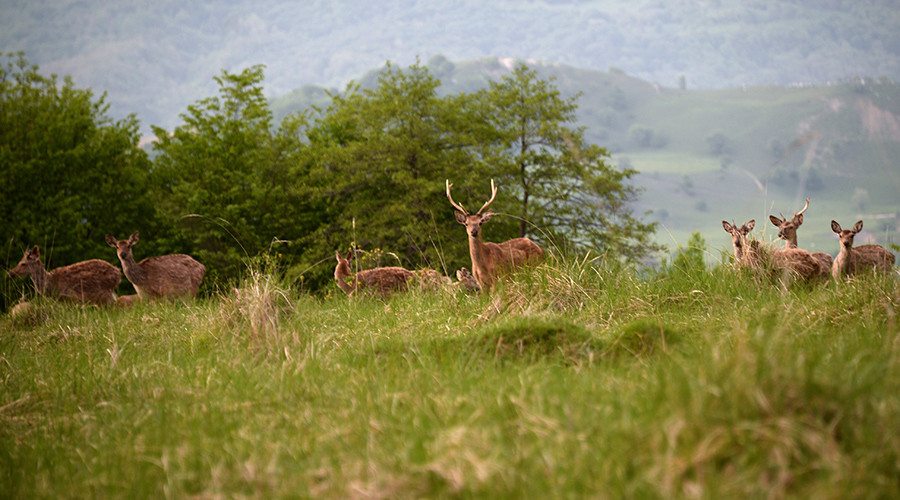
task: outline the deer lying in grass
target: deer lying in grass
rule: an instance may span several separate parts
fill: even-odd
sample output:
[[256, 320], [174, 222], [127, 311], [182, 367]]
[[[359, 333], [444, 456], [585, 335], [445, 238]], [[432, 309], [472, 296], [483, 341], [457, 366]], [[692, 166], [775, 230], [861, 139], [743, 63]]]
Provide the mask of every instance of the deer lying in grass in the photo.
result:
[[[779, 228], [778, 238], [785, 240], [785, 249], [794, 249], [798, 248], [797, 237], [797, 231], [803, 222], [803, 214], [807, 209], [809, 205], [809, 198], [807, 198], [804, 207], [789, 220], [781, 214], [781, 219], [770, 214], [770, 220], [772, 224]], [[818, 266], [817, 274], [822, 278], [826, 278], [832, 273], [833, 258], [828, 253], [818, 251], [809, 253], [815, 259]]]
[[457, 221], [466, 227], [472, 264], [472, 273], [479, 286], [483, 289], [490, 288], [496, 277], [522, 266], [539, 262], [543, 254], [543, 250], [529, 238], [523, 237], [508, 240], [501, 243], [483, 242], [481, 234], [481, 225], [491, 219], [493, 212], [484, 210], [490, 206], [496, 197], [497, 189], [491, 179], [492, 196], [475, 214], [471, 214], [460, 204], [453, 200], [450, 192], [452, 185], [447, 179], [446, 184], [446, 195], [452, 206], [458, 210], [455, 214]]
[[38, 293], [56, 298], [61, 301], [86, 302], [97, 304], [113, 304], [116, 300], [116, 290], [121, 280], [121, 273], [118, 268], [104, 261], [97, 259], [88, 260], [57, 268], [48, 272], [41, 262], [39, 248], [36, 246], [26, 252], [16, 267], [9, 271], [9, 276], [18, 277], [30, 275]]
[[836, 221], [831, 220], [831, 229], [840, 237], [840, 251], [833, 263], [832, 270], [832, 275], [836, 280], [845, 275], [855, 275], [870, 269], [877, 271], [889, 272], [894, 267], [895, 256], [880, 245], [870, 244], [853, 247], [854, 236], [863, 229], [863, 223], [860, 219], [851, 229], [843, 229]]
[[789, 282], [794, 276], [798, 276], [807, 281], [817, 279], [819, 266], [813, 257], [803, 249], [793, 249], [773, 250], [748, 237], [749, 233], [755, 226], [755, 219], [739, 227], [722, 220], [723, 227], [732, 237], [735, 258], [739, 265], [761, 272], [780, 271], [784, 274], [785, 281]]
[[467, 292], [475, 292], [480, 291], [480, 287], [471, 272], [466, 268], [461, 268], [456, 271], [457, 281], [454, 285], [457, 287], [462, 289]]
[[[196, 295], [206, 270], [205, 266], [186, 254], [172, 254], [146, 258], [136, 264], [133, 255], [132, 248], [139, 240], [139, 234], [136, 230], [127, 240], [116, 240], [112, 235], [106, 235], [106, 240], [109, 245], [117, 250], [117, 254], [122, 264], [124, 273], [136, 290], [139, 300], [163, 298], [192, 297]], [[127, 298], [122, 304], [130, 305], [132, 300]]]

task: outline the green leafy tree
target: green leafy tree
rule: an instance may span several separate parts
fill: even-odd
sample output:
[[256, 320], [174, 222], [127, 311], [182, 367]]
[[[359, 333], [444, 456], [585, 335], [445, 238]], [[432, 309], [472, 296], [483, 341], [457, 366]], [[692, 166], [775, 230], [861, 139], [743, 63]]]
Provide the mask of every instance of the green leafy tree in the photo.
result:
[[[309, 180], [318, 189], [317, 196], [328, 204], [321, 228], [307, 237], [310, 245], [317, 249], [311, 257], [333, 256], [335, 251], [355, 244], [364, 250], [380, 250], [394, 254], [397, 258], [384, 264], [439, 268], [461, 265], [468, 254], [464, 232], [458, 227], [444, 193], [445, 178], [464, 187], [483, 179], [477, 159], [476, 137], [483, 132], [483, 121], [478, 118], [470, 95], [437, 97], [438, 82], [423, 65], [416, 64], [403, 71], [390, 65], [378, 75], [376, 86], [370, 89], [350, 85], [344, 94], [333, 96], [333, 102], [317, 122], [311, 136], [312, 147], [316, 152], [316, 167]], [[489, 189], [485, 183], [482, 195]]]
[[[45, 77], [40, 74], [37, 66], [29, 65], [23, 53], [7, 54], [5, 63], [0, 69], [0, 205], [0, 234], [7, 245], [7, 265], [16, 263], [26, 247], [37, 244], [41, 247], [44, 264], [50, 268], [92, 258], [99, 258], [118, 264], [115, 253], [103, 240], [106, 233], [122, 234], [137, 229], [148, 232], [163, 232], [148, 191], [149, 159], [139, 147], [139, 124], [134, 115], [119, 121], [109, 119], [103, 96], [96, 98], [89, 89], [77, 89], [70, 78]], [[161, 248], [149, 242], [145, 248], [151, 251]]]
[[206, 98], [188, 107], [187, 113], [181, 115], [183, 124], [170, 133], [158, 127], [153, 128], [157, 137], [154, 179], [157, 201], [170, 224], [178, 228], [178, 237], [211, 271], [213, 276], [233, 278], [239, 275], [248, 259], [270, 249], [274, 242], [284, 242], [285, 247], [279, 249], [296, 255], [302, 253], [302, 247], [289, 245], [300, 239], [315, 211], [307, 202], [300, 184], [309, 165], [305, 156], [304, 142], [306, 119], [304, 115], [289, 115], [277, 130], [273, 130], [273, 118], [262, 88], [263, 66], [253, 66], [236, 75], [225, 71], [214, 80], [220, 85], [219, 96]]
[[609, 156], [605, 148], [585, 142], [583, 127], [576, 126], [577, 96], [567, 99], [561, 96], [553, 81], [539, 78], [536, 72], [522, 63], [480, 95], [487, 103], [490, 126], [498, 134], [490, 160], [508, 195], [496, 205], [518, 219], [518, 235], [533, 237], [541, 241], [548, 234], [558, 242], [565, 242], [579, 248], [612, 253], [627, 259], [638, 259], [658, 249], [649, 240], [656, 223], [646, 223], [634, 216], [630, 207], [639, 192], [628, 180], [638, 172], [630, 168], [617, 168], [607, 162]]

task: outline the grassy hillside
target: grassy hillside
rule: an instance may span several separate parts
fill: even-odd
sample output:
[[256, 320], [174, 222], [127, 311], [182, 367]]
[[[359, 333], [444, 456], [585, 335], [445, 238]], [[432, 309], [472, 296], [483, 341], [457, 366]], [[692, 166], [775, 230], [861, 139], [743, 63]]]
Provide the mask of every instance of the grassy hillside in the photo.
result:
[[[690, 90], [656, 86], [617, 70], [593, 71], [531, 61], [543, 77], [552, 78], [565, 96], [580, 95], [578, 115], [590, 141], [610, 150], [613, 162], [630, 165], [641, 172], [635, 183], [645, 189], [636, 212], [653, 211], [650, 218], [662, 224], [656, 240], [673, 248], [685, 243], [692, 232], [699, 231], [709, 240], [727, 246], [730, 240], [721, 228], [721, 220], [757, 220], [756, 234], [764, 239], [775, 239], [777, 232], [768, 221], [769, 214], [794, 214], [809, 196], [812, 200], [799, 239], [802, 248], [837, 254], [837, 237], [829, 230], [832, 218], [845, 225], [863, 219], [865, 223], [864, 241], [885, 244], [896, 243], [900, 224], [900, 210], [895, 193], [900, 192], [900, 172], [895, 163], [900, 154], [900, 85], [884, 80], [863, 79], [838, 85], [791, 87], [748, 87], [725, 90]], [[492, 58], [454, 63], [440, 57], [427, 61], [428, 68], [443, 82], [442, 93], [472, 92], [507, 73], [517, 60]], [[310, 104], [327, 103], [324, 92], [307, 87], [271, 102], [277, 117]], [[371, 71], [359, 79], [364, 86], [375, 84], [377, 72]]]
[[387, 301], [299, 295], [266, 274], [253, 273], [240, 287], [188, 304], [138, 306], [128, 310], [100, 310], [39, 302], [26, 316], [0, 318], [0, 491], [12, 498], [147, 497], [432, 497], [849, 498], [894, 496], [900, 474], [900, 334], [894, 313], [900, 305], [898, 276], [864, 278], [827, 286], [782, 288], [720, 265], [709, 271], [684, 266], [649, 275], [596, 262], [555, 261], [486, 295], [411, 293]]

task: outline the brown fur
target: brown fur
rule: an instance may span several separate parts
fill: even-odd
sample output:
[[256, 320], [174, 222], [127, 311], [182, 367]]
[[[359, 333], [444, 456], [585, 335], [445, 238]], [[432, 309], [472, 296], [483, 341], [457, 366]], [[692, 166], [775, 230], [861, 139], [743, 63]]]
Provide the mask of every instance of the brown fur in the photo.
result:
[[853, 275], [870, 270], [888, 272], [893, 268], [895, 261], [895, 256], [880, 245], [869, 244], [853, 247], [854, 236], [863, 229], [863, 221], [858, 221], [852, 229], [843, 229], [836, 221], [832, 220], [831, 225], [833, 231], [839, 236], [841, 245], [838, 256], [834, 259], [832, 267], [832, 275], [835, 280], [839, 279], [844, 275]]
[[119, 269], [104, 261], [97, 259], [88, 260], [57, 268], [48, 273], [40, 260], [40, 249], [36, 246], [26, 252], [22, 259], [15, 268], [9, 271], [10, 276], [19, 277], [30, 275], [37, 291], [42, 294], [54, 297], [61, 301], [86, 302], [97, 304], [113, 304], [116, 299], [116, 289], [121, 280], [121, 273]]
[[451, 279], [432, 269], [422, 269], [414, 271], [414, 272], [421, 288], [424, 290], [434, 291], [451, 284]]
[[349, 285], [345, 280], [352, 276], [349, 261], [352, 257], [352, 250], [345, 259], [336, 251], [337, 264], [334, 272], [334, 276], [340, 289], [349, 295], [354, 295], [361, 290], [366, 291], [375, 291], [384, 298], [395, 292], [406, 291], [409, 287], [409, 283], [416, 278], [416, 273], [401, 267], [381, 267], [357, 272]]
[[154, 299], [161, 298], [192, 297], [197, 294], [206, 269], [203, 265], [188, 255], [182, 254], [172, 254], [147, 258], [138, 263], [134, 261], [132, 248], [138, 241], [139, 232], [135, 231], [127, 240], [116, 241], [111, 235], [106, 235], [106, 241], [110, 246], [117, 249], [117, 254], [122, 264], [124, 273], [132, 284], [141, 299], [146, 298]]

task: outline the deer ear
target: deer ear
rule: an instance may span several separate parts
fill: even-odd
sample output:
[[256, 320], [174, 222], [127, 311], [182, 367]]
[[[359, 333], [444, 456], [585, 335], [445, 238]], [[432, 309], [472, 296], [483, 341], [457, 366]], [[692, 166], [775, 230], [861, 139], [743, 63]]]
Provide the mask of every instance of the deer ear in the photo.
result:
[[773, 215], [770, 215], [769, 218], [773, 225], [780, 228], [783, 222], [783, 220]]
[[137, 243], [139, 240], [139, 233], [140, 232], [136, 231], [135, 232], [131, 234], [128, 241], [129, 245], [133, 245]]
[[465, 225], [466, 223], [466, 215], [461, 212], [457, 211], [455, 211], [455, 217], [457, 221], [461, 224]]
[[492, 211], [489, 210], [481, 214], [481, 218], [482, 222], [485, 222], [491, 219], [494, 214]]
[[336, 250], [335, 252], [335, 256], [337, 261], [340, 262], [341, 260], [340, 252]]
[[107, 234], [105, 237], [105, 239], [109, 246], [116, 248], [117, 248], [117, 242], [115, 238], [111, 235]]
[[748, 232], [750, 232], [755, 226], [755, 219], [751, 220], [745, 225], [747, 233]]
[[831, 227], [832, 231], [838, 234], [840, 234], [842, 230], [841, 226], [835, 220], [831, 220]]
[[39, 258], [40, 256], [40, 252], [38, 246], [34, 246], [28, 253], [29, 257]]
[[804, 219], [803, 218], [803, 214], [799, 214], [794, 216], [792, 220], [796, 226], [802, 225]]
[[725, 231], [729, 233], [731, 233], [732, 232], [734, 228], [731, 224], [724, 220], [722, 221], [722, 225]]
[[860, 232], [863, 228], [863, 221], [861, 220], [855, 224], [853, 228], [853, 232], [856, 233]]

